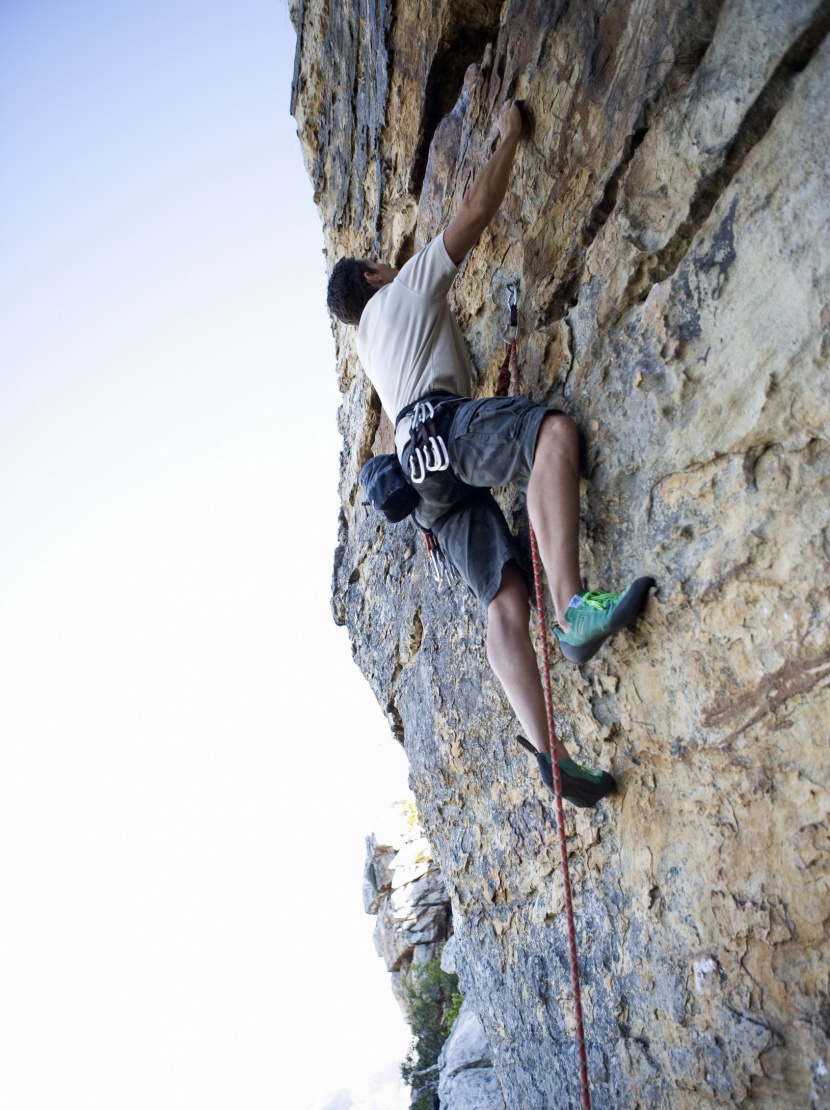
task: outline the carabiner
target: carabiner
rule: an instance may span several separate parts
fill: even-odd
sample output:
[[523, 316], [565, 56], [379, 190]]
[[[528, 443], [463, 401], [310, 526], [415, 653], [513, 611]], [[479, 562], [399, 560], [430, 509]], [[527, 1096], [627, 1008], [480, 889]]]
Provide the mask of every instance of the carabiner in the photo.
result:
[[442, 571], [438, 564], [438, 560], [431, 550], [429, 553], [430, 564], [433, 577], [437, 584], [441, 585], [443, 578]]
[[[505, 342], [509, 343], [516, 340], [519, 328], [518, 321], [518, 297], [519, 281], [517, 279], [507, 287], [508, 293], [507, 306], [510, 313], [510, 321], [508, 326], [505, 330], [503, 336]], [[513, 336], [508, 339], [508, 331], [513, 328]]]
[[[446, 446], [442, 437], [431, 436], [429, 439], [429, 446], [432, 452], [432, 459], [428, 459], [426, 465], [428, 471], [442, 471], [448, 469], [449, 465], [449, 461]], [[428, 451], [424, 452], [429, 455]]]
[[434, 415], [434, 409], [432, 405], [429, 401], [425, 401], [416, 403], [410, 419], [410, 431], [416, 430], [419, 426], [423, 424], [427, 418], [432, 419]]
[[[424, 455], [421, 448], [417, 447], [413, 452], [409, 459], [410, 480], [415, 484], [421, 484], [424, 480], [426, 476], [426, 471]], [[420, 473], [416, 477], [416, 470], [414, 463], [416, 457], [420, 468]]]

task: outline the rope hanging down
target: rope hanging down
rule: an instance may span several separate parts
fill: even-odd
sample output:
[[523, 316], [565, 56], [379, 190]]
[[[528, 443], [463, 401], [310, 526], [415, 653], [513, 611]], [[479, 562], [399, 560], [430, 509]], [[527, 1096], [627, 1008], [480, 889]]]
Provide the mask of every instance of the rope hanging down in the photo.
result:
[[[570, 965], [576, 1029], [576, 1040], [579, 1063], [582, 1104], [583, 1110], [590, 1110], [590, 1093], [577, 955], [576, 937], [563, 810], [560, 769], [555, 753], [556, 739], [543, 590], [541, 562], [533, 523], [529, 521], [529, 529], [538, 624], [540, 632], [544, 691], [551, 756], [551, 762], [568, 932]], [[510, 325], [512, 336], [505, 339], [508, 349], [503, 363], [499, 369], [496, 396], [508, 396], [512, 371], [514, 394], [521, 395], [517, 349], [518, 323], [517, 292], [519, 286], [515, 284], [510, 287]]]

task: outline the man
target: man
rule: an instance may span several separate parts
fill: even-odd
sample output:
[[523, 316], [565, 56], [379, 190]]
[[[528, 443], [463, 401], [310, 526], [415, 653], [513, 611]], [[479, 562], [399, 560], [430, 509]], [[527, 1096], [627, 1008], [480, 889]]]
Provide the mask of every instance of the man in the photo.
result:
[[[356, 349], [390, 419], [397, 417], [395, 445], [405, 473], [423, 475], [423, 467], [409, 466], [415, 447], [406, 417], [420, 400], [430, 400], [435, 407], [435, 426], [446, 445], [450, 469], [430, 471], [417, 487], [422, 499], [414, 514], [418, 523], [438, 535], [445, 554], [487, 610], [487, 657], [536, 752], [543, 782], [552, 790], [551, 756], [543, 689], [529, 630], [528, 584], [521, 570], [521, 554], [489, 489], [515, 481], [527, 492], [527, 505], [550, 586], [558, 624], [555, 631], [565, 658], [576, 664], [591, 658], [611, 634], [637, 621], [654, 580], [640, 577], [622, 594], [583, 591], [579, 566], [578, 537], [579, 520], [578, 429], [570, 417], [520, 397], [472, 400], [472, 375], [465, 344], [445, 298], [461, 263], [500, 208], [506, 194], [510, 171], [523, 129], [519, 106], [508, 100], [497, 119], [501, 141], [477, 177], [447, 229], [398, 271], [386, 263], [363, 259], [341, 259], [333, 270], [328, 287], [328, 308], [344, 322], [359, 325]], [[616, 786], [608, 773], [577, 765], [558, 737], [555, 741], [564, 797], [580, 807], [593, 806]]]

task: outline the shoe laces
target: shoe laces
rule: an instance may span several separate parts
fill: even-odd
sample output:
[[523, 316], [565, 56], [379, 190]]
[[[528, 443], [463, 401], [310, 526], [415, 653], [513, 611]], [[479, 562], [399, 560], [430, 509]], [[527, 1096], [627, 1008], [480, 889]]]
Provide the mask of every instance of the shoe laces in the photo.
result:
[[622, 594], [602, 591], [587, 591], [582, 597], [582, 604], [597, 610], [603, 610], [608, 608], [617, 603]]

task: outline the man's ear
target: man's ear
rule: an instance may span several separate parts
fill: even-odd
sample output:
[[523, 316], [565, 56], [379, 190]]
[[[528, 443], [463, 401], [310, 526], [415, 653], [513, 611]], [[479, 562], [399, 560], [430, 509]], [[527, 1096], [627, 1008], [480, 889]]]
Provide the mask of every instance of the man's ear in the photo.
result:
[[380, 275], [373, 271], [366, 269], [364, 272], [364, 279], [368, 284], [374, 288], [378, 287], [381, 281]]

